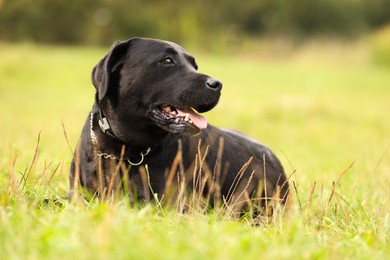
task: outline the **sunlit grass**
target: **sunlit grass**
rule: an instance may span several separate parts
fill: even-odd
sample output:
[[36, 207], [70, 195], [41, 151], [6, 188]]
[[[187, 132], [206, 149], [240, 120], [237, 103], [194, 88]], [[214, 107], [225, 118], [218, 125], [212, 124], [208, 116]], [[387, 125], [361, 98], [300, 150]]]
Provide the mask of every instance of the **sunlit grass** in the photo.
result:
[[192, 52], [197, 58], [200, 70], [222, 80], [224, 87], [220, 104], [207, 114], [208, 122], [221, 127], [234, 128], [250, 135], [270, 146], [281, 159], [288, 175], [292, 174], [294, 202], [293, 210], [271, 225], [253, 226], [246, 220], [237, 221], [212, 213], [206, 215], [195, 213], [179, 215], [172, 211], [149, 206], [140, 210], [131, 208], [125, 200], [72, 204], [62, 198], [68, 189], [67, 176], [74, 147], [93, 101], [94, 89], [90, 81], [90, 71], [107, 50], [102, 49], [24, 45], [0, 45], [0, 253], [6, 258], [98, 258], [227, 259], [271, 257], [294, 258], [358, 258], [387, 259], [390, 255], [390, 115], [390, 70], [372, 65], [366, 55], [364, 44], [352, 45], [325, 45], [310, 44], [283, 57], [261, 55], [221, 56]]

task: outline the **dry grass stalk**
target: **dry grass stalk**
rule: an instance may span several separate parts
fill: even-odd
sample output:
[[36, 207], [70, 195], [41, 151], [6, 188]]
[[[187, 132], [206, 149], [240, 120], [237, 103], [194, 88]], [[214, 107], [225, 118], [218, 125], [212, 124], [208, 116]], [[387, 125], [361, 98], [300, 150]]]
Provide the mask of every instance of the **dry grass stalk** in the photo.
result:
[[8, 166], [9, 172], [10, 173], [8, 178], [8, 190], [9, 194], [16, 194], [16, 192], [18, 188], [18, 184], [16, 178], [15, 170], [15, 166], [17, 158], [17, 155], [13, 155], [11, 158], [11, 159]]
[[79, 201], [80, 197], [79, 191], [80, 175], [80, 141], [79, 141], [76, 146], [75, 155], [75, 169], [73, 183], [73, 191], [72, 202], [76, 202]]
[[266, 211], [268, 208], [268, 196], [267, 191], [268, 193], [267, 184], [267, 179], [266, 175], [267, 177], [266, 165], [265, 154], [263, 154], [263, 159], [262, 157], [263, 163], [263, 178], [264, 186], [265, 206]]
[[32, 160], [30, 165], [27, 171], [26, 168], [22, 176], [22, 177], [18, 186], [23, 182], [23, 186], [22, 189], [24, 190], [29, 180], [32, 171], [35, 166], [37, 160], [39, 148], [41, 132], [39, 131], [38, 135], [37, 142]]
[[123, 160], [125, 152], [125, 145], [122, 145], [120, 156], [118, 163], [116, 165], [114, 170], [111, 174], [111, 176], [107, 192], [107, 195], [114, 195], [115, 189], [118, 184], [118, 177], [121, 166], [121, 165], [123, 162]]
[[[130, 206], [134, 208], [135, 202], [133, 191], [131, 184], [131, 181], [129, 175], [129, 169], [126, 168], [125, 164], [121, 164], [121, 172], [123, 173], [122, 182], [123, 180], [122, 188], [123, 186], [124, 195], [128, 197]], [[150, 196], [148, 196], [148, 201], [150, 200]], [[145, 171], [144, 167], [142, 167], [142, 170]], [[147, 180], [146, 181], [146, 186], [147, 184]], [[147, 177], [145, 178], [147, 179]]]
[[63, 133], [67, 144], [71, 154], [73, 154], [73, 149], [70, 144], [67, 133], [64, 122], [62, 121], [61, 120], [62, 125]]
[[314, 194], [317, 184], [317, 183], [315, 180], [312, 185], [312, 187], [309, 194], [309, 198], [307, 207], [311, 207], [312, 203], [312, 201]]
[[218, 205], [218, 203], [221, 199], [221, 180], [222, 162], [222, 158], [224, 146], [224, 138], [220, 136], [219, 140], [219, 144], [218, 148], [217, 157], [215, 164], [214, 171], [213, 186], [210, 190], [214, 195], [214, 206], [215, 210]]
[[294, 189], [298, 202], [300, 211], [302, 210], [302, 206], [298, 191], [295, 181], [292, 181], [292, 182]]
[[169, 200], [172, 199], [174, 188], [171, 189], [173, 182], [174, 177], [177, 173], [177, 169], [179, 168], [179, 165], [182, 160], [182, 144], [181, 140], [179, 140], [178, 145], [178, 150], [172, 164], [171, 169], [170, 169], [166, 180], [166, 184], [163, 192], [164, 196]]
[[[139, 172], [140, 174], [143, 187], [143, 192], [145, 199], [145, 200], [147, 203], [150, 202], [150, 195], [148, 183], [148, 176], [145, 167], [143, 167], [143, 166], [139, 168]], [[124, 175], [126, 176], [129, 175], [125, 173]]]
[[253, 159], [253, 157], [250, 157], [248, 161], [245, 163], [244, 164], [234, 179], [232, 184], [226, 196], [228, 200], [227, 203], [230, 204], [230, 203], [234, 198], [234, 196], [233, 195], [244, 174], [251, 163]]
[[[248, 202], [244, 197], [244, 200], [240, 201], [245, 192], [246, 194], [247, 192], [247, 190], [252, 180], [253, 176], [255, 172], [256, 171], [252, 171], [247, 183], [243, 190], [241, 192], [237, 197], [233, 203], [233, 208], [237, 208], [236, 207], [239, 209], [243, 208], [243, 205], [239, 205], [243, 203], [248, 203]], [[249, 198], [249, 193], [248, 196]]]

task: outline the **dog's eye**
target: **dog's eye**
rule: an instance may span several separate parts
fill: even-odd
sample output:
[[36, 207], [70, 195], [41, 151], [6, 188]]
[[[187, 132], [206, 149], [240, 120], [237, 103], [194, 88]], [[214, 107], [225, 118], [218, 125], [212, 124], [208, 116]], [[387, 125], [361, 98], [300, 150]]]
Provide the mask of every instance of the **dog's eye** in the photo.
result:
[[173, 60], [169, 57], [164, 58], [161, 62], [161, 63], [166, 65], [169, 64], [174, 64]]

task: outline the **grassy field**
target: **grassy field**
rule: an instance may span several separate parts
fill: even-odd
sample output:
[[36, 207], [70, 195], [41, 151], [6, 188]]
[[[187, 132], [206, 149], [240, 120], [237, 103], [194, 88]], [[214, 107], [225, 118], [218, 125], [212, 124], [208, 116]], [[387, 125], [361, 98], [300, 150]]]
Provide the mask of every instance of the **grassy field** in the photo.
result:
[[197, 58], [200, 70], [222, 80], [224, 87], [220, 104], [207, 115], [209, 122], [220, 127], [234, 128], [250, 135], [270, 146], [280, 158], [288, 175], [292, 174], [294, 204], [292, 210], [268, 224], [256, 226], [246, 219], [238, 221], [217, 213], [203, 214], [194, 212], [184, 215], [151, 206], [134, 210], [123, 200], [101, 203], [94, 202], [73, 204], [63, 199], [68, 187], [67, 175], [72, 154], [82, 126], [93, 101], [94, 89], [90, 81], [90, 71], [107, 50], [83, 47], [60, 47], [0, 44], [0, 259], [257, 259], [268, 257], [287, 259], [390, 259], [390, 69], [372, 64], [364, 44], [313, 44], [280, 53], [277, 47], [259, 51], [252, 55], [218, 56], [191, 51]]

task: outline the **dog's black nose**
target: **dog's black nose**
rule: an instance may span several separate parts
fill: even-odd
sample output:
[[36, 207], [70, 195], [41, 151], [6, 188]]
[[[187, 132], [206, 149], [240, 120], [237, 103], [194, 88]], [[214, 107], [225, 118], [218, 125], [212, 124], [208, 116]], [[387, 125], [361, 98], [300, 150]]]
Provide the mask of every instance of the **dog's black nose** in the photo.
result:
[[219, 80], [212, 78], [208, 78], [206, 82], [207, 87], [210, 88], [214, 90], [219, 90], [217, 91], [221, 90], [222, 86], [222, 82], [219, 81]]

